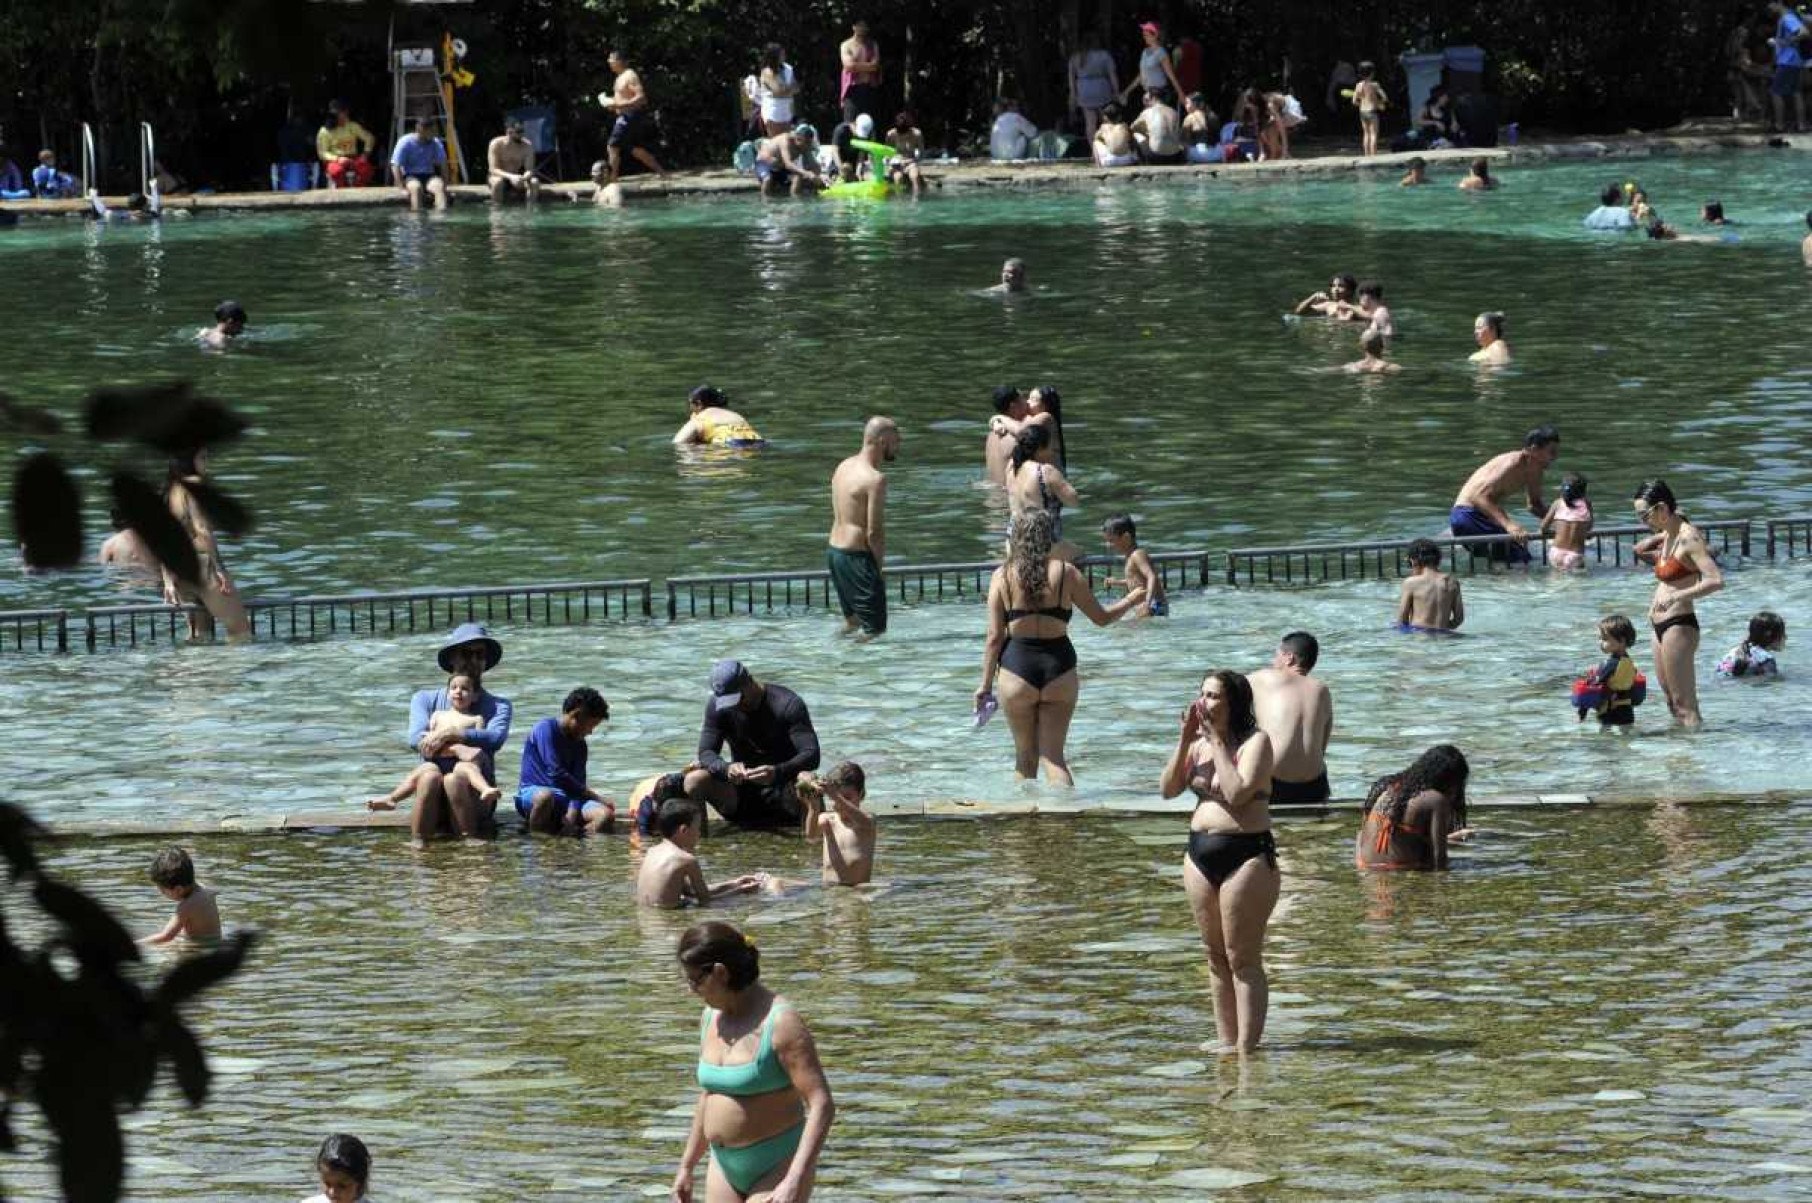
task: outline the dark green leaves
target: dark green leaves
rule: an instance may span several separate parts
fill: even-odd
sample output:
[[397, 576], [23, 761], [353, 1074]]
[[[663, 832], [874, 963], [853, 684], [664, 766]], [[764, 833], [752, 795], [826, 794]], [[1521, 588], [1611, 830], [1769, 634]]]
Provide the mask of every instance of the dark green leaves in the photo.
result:
[[114, 505], [124, 523], [137, 533], [160, 563], [181, 581], [197, 584], [200, 574], [199, 559], [189, 534], [171, 513], [162, 496], [137, 476], [117, 472], [110, 481]]
[[168, 973], [152, 996], [152, 1006], [170, 1011], [191, 997], [232, 975], [239, 969], [257, 937], [254, 932], [240, 932], [228, 939], [219, 947], [204, 954], [187, 958]]
[[33, 568], [68, 568], [80, 563], [83, 555], [80, 491], [59, 459], [46, 451], [30, 456], [15, 474], [11, 499], [14, 531], [27, 565]]
[[249, 511], [238, 501], [204, 480], [186, 482], [184, 487], [207, 516], [210, 523], [216, 530], [235, 535], [247, 534], [254, 522]]
[[86, 402], [86, 427], [90, 437], [102, 441], [133, 441], [176, 457], [238, 438], [245, 431], [247, 423], [216, 400], [194, 396], [187, 381], [169, 384], [131, 388], [96, 390]]

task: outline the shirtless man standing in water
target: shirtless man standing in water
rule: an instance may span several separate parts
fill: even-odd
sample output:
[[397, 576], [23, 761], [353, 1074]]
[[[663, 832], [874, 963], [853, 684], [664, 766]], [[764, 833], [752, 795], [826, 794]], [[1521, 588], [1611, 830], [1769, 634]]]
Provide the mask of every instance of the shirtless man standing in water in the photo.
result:
[[1255, 717], [1259, 727], [1269, 738], [1275, 755], [1271, 792], [1272, 803], [1314, 803], [1328, 800], [1331, 795], [1324, 757], [1331, 735], [1334, 711], [1327, 685], [1308, 676], [1318, 659], [1318, 641], [1309, 632], [1297, 631], [1283, 636], [1271, 666], [1247, 676], [1253, 692]]
[[860, 627], [864, 639], [878, 636], [886, 630], [886, 595], [882, 573], [885, 551], [884, 513], [887, 481], [881, 466], [896, 459], [901, 437], [893, 419], [878, 416], [870, 418], [864, 429], [862, 450], [841, 462], [832, 477], [833, 525], [830, 532], [827, 564], [849, 631]]
[[1497, 455], [1478, 468], [1463, 485], [1451, 506], [1449, 528], [1454, 537], [1510, 534], [1512, 541], [1505, 544], [1492, 544], [1472, 549], [1474, 556], [1488, 554], [1492, 559], [1527, 565], [1532, 559], [1525, 545], [1529, 533], [1504, 510], [1496, 498], [1519, 489], [1525, 489], [1530, 512], [1540, 519], [1548, 513], [1541, 487], [1543, 473], [1559, 456], [1560, 436], [1556, 428], [1546, 424], [1527, 433], [1522, 449]]

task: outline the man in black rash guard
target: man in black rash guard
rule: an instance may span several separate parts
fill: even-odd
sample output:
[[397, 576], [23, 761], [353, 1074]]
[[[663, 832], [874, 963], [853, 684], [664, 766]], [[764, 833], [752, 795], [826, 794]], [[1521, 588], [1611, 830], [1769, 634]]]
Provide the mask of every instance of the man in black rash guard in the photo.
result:
[[[801, 827], [804, 812], [795, 790], [797, 776], [820, 765], [819, 741], [804, 702], [790, 688], [758, 682], [738, 660], [720, 660], [714, 665], [711, 680], [712, 699], [707, 703], [696, 759], [701, 767], [687, 773], [684, 786], [687, 797], [710, 804], [728, 821], [745, 828]], [[727, 740], [732, 760], [726, 761], [720, 753]]]

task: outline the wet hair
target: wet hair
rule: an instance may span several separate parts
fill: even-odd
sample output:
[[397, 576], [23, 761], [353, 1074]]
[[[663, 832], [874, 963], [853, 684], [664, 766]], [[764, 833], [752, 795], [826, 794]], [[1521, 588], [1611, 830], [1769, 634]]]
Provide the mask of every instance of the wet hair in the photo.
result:
[[1319, 652], [1318, 640], [1310, 633], [1298, 630], [1286, 634], [1280, 641], [1280, 648], [1291, 655], [1304, 672], [1312, 670], [1318, 660]]
[[167, 461], [166, 480], [166, 493], [170, 484], [181, 483], [187, 479], [201, 474], [195, 461], [205, 448], [197, 447], [187, 452], [171, 456]]
[[998, 414], [1005, 415], [1010, 408], [1021, 399], [1020, 390], [1013, 386], [1001, 385], [994, 389], [992, 397], [994, 409]]
[[1416, 567], [1436, 567], [1441, 563], [1442, 553], [1440, 548], [1433, 540], [1426, 538], [1417, 538], [1410, 543], [1407, 549], [1407, 557], [1410, 564]]
[[909, 110], [901, 110], [896, 116], [894, 120], [894, 127], [897, 129], [910, 129], [914, 124], [914, 114]]
[[1812, 210], [1809, 210], [1805, 216], [1805, 220], [1808, 227], [1812, 229]]
[[1671, 513], [1678, 513], [1678, 505], [1674, 494], [1669, 485], [1663, 480], [1658, 478], [1645, 481], [1639, 485], [1632, 498], [1650, 505], [1665, 504]]
[[659, 776], [651, 788], [649, 799], [658, 804], [674, 798], [682, 797], [684, 792], [685, 772], [672, 772]]
[[1228, 729], [1235, 748], [1244, 743], [1257, 729], [1253, 692], [1249, 682], [1243, 674], [1228, 669], [1216, 669], [1207, 673], [1204, 678], [1215, 680], [1221, 684], [1229, 710]]
[[1524, 448], [1535, 449], [1544, 448], [1559, 442], [1561, 438], [1560, 433], [1556, 427], [1550, 424], [1544, 424], [1527, 431], [1523, 442]]
[[1011, 467], [1016, 471], [1026, 463], [1036, 458], [1037, 454], [1050, 445], [1050, 434], [1047, 428], [1041, 425], [1028, 425], [1016, 435], [1015, 444], [1010, 457]]
[[698, 404], [703, 407], [709, 407], [721, 405], [726, 401], [725, 393], [710, 385], [704, 384], [693, 389], [689, 395], [689, 402]]
[[1037, 385], [1033, 390], [1038, 394], [1041, 407], [1050, 414], [1054, 428], [1054, 438], [1058, 453], [1058, 462], [1061, 469], [1067, 471], [1067, 453], [1068, 441], [1065, 437], [1063, 421], [1061, 395], [1055, 387], [1047, 385]]
[[1362, 298], [1367, 296], [1381, 300], [1384, 292], [1382, 284], [1376, 281], [1368, 280], [1358, 285], [1356, 291], [1357, 295]]
[[1747, 642], [1752, 645], [1772, 649], [1779, 646], [1786, 636], [1786, 624], [1779, 614], [1768, 611], [1760, 611], [1749, 620]]
[[1600, 201], [1602, 206], [1617, 206], [1622, 203], [1623, 195], [1621, 187], [1616, 184], [1609, 184], [1600, 192]]
[[1017, 581], [1027, 600], [1031, 601], [1049, 592], [1048, 567], [1053, 541], [1053, 524], [1050, 515], [1045, 510], [1029, 510], [1018, 515], [1012, 520], [1008, 543], [1007, 565], [1011, 578]]
[[327, 1137], [321, 1145], [316, 1158], [317, 1172], [330, 1169], [352, 1177], [363, 1192], [369, 1181], [371, 1162], [370, 1153], [362, 1141], [355, 1136], [344, 1134], [334, 1134]]
[[149, 873], [152, 882], [161, 888], [186, 888], [195, 886], [195, 870], [189, 854], [181, 847], [171, 846], [160, 851], [153, 860]]
[[1347, 291], [1352, 292], [1356, 291], [1358, 283], [1356, 277], [1348, 273], [1341, 273], [1332, 278]]
[[1503, 340], [1506, 320], [1504, 313], [1500, 311], [1486, 311], [1479, 314], [1475, 320], [1475, 325], [1482, 324], [1493, 333], [1496, 338]]
[[1133, 540], [1136, 545], [1137, 535], [1135, 520], [1129, 515], [1121, 514], [1108, 517], [1103, 523], [1102, 530], [1104, 534], [1117, 537], [1124, 536]]
[[700, 822], [699, 807], [692, 800], [682, 797], [669, 797], [660, 803], [655, 822], [655, 828], [662, 837], [670, 839], [680, 828], [690, 826], [696, 828]]
[[830, 789], [860, 795], [865, 793], [865, 773], [861, 766], [853, 761], [845, 761], [838, 764], [819, 779], [820, 784]]
[[[1124, 108], [1115, 100], [1102, 107], [1102, 116], [1105, 121], [1117, 123], [1123, 118]], [[1812, 224], [1812, 214], [1808, 214], [1808, 224]]]
[[1635, 643], [1636, 631], [1632, 622], [1626, 615], [1614, 614], [1603, 617], [1598, 624], [1598, 629], [1601, 635], [1614, 639], [1627, 647]]
[[1368, 61], [1363, 61], [1358, 64], [1356, 69], [1357, 75], [1360, 80], [1371, 80], [1375, 74], [1376, 68], [1372, 62]]
[[249, 319], [246, 311], [241, 304], [233, 300], [224, 300], [214, 309], [214, 317], [217, 322], [223, 322], [235, 320], [243, 323]]
[[761, 65], [778, 73], [783, 67], [783, 47], [777, 43], [769, 43], [763, 49], [761, 56]]
[[580, 712], [586, 718], [605, 720], [609, 719], [609, 707], [607, 701], [594, 687], [578, 687], [565, 696], [562, 706], [562, 714]]
[[1452, 804], [1455, 828], [1464, 826], [1466, 813], [1465, 788], [1469, 775], [1469, 766], [1463, 754], [1453, 745], [1443, 744], [1432, 747], [1420, 755], [1408, 768], [1397, 774], [1381, 777], [1371, 786], [1362, 808], [1362, 814], [1380, 812], [1392, 825], [1401, 822], [1409, 800], [1423, 792], [1432, 790], [1446, 796]]
[[1723, 206], [1720, 201], [1711, 200], [1704, 203], [1702, 216], [1707, 222], [1715, 222], [1724, 220]]
[[1645, 228], [1645, 235], [1652, 240], [1662, 240], [1671, 232], [1658, 215]]
[[1470, 166], [1472, 174], [1481, 179], [1489, 179], [1489, 162], [1483, 157], [1478, 157], [1473, 160]]
[[117, 506], [109, 506], [109, 520], [111, 528], [116, 532], [127, 529], [129, 523]]
[[1425, 170], [1427, 165], [1426, 160], [1419, 156], [1410, 159], [1407, 165], [1412, 169], [1419, 170]]
[[1577, 473], [1568, 473], [1562, 479], [1560, 485], [1560, 493], [1563, 499], [1570, 504], [1576, 504], [1586, 497], [1588, 482], [1586, 478]]
[[681, 935], [677, 951], [677, 958], [682, 966], [688, 969], [708, 971], [715, 965], [723, 965], [727, 971], [729, 988], [733, 990], [746, 989], [760, 979], [760, 956], [755, 944], [732, 924], [718, 921], [709, 921], [694, 925]]
[[1360, 346], [1363, 352], [1369, 355], [1382, 356], [1386, 350], [1387, 340], [1382, 332], [1373, 328], [1369, 328], [1361, 334]]
[[149, 210], [149, 199], [143, 192], [133, 192], [126, 198], [126, 209], [131, 212], [143, 212]]

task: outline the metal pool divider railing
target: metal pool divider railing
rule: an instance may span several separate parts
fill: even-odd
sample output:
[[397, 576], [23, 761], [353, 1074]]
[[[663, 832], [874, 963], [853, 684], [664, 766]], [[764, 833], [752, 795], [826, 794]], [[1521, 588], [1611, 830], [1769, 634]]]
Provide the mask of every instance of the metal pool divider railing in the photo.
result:
[[70, 614], [66, 609], [0, 612], [0, 650], [21, 651], [67, 651]]
[[[1408, 540], [1314, 544], [1280, 547], [1232, 549], [1227, 553], [1225, 578], [1228, 585], [1309, 584], [1352, 579], [1392, 579], [1406, 574]], [[1653, 532], [1643, 525], [1599, 528], [1586, 538], [1586, 556], [1595, 562], [1619, 565], [1634, 560], [1634, 544]], [[1457, 571], [1477, 572], [1481, 563], [1490, 566], [1489, 556], [1454, 553], [1510, 543], [1508, 535], [1440, 537], [1431, 541], [1448, 553], [1445, 561]], [[1752, 518], [1696, 522], [1715, 550], [1728, 554], [1734, 546], [1742, 556], [1750, 555]], [[1529, 548], [1537, 563], [1548, 563], [1548, 540], [1539, 535], [1530, 537]], [[1812, 519], [1796, 520], [1812, 533]], [[1770, 523], [1770, 544], [1775, 523]]]
[[1766, 523], [1766, 547], [1769, 558], [1789, 558], [1801, 552], [1812, 555], [1812, 517], [1794, 517], [1770, 520]]
[[[819, 606], [827, 608], [833, 604], [828, 570], [674, 577], [667, 580], [667, 618], [706, 616]], [[884, 575], [891, 594], [901, 602], [984, 596], [997, 561], [890, 566]], [[1152, 553], [1150, 557], [1167, 588], [1202, 587], [1208, 583], [1211, 555], [1206, 549]], [[1089, 556], [1079, 562], [1092, 585], [1122, 563], [1117, 557]]]
[[[520, 622], [559, 625], [612, 617], [651, 616], [653, 583], [647, 578], [461, 589], [442, 589], [257, 600], [246, 603], [255, 639], [310, 639], [324, 636], [402, 634], [447, 628], [466, 622]], [[159, 604], [98, 608], [84, 614], [87, 649], [180, 641], [187, 637], [187, 609]], [[0, 614], [0, 624], [12, 617]]]

